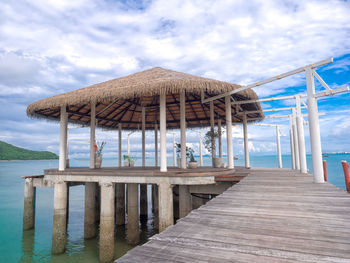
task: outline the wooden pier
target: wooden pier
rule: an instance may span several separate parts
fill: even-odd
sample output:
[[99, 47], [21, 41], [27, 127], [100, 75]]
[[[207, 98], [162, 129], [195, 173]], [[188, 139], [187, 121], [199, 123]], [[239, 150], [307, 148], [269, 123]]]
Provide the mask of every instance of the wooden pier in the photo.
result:
[[249, 175], [223, 193], [192, 212], [161, 233], [152, 237], [149, 242], [130, 251], [116, 262], [120, 263], [131, 262], [277, 262], [350, 262], [350, 195], [343, 190], [328, 183], [314, 184], [311, 174], [303, 174], [291, 169], [266, 169], [259, 169], [241, 170], [245, 173], [249, 171]]

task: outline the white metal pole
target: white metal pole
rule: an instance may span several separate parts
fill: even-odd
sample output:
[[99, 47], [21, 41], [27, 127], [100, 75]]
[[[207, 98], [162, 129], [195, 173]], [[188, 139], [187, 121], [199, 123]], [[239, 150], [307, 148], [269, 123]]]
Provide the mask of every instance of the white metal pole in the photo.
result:
[[68, 124], [67, 117], [66, 106], [62, 106], [60, 110], [60, 132], [59, 159], [59, 171], [64, 171], [66, 167], [66, 161], [67, 141], [67, 130]]
[[234, 167], [233, 155], [232, 138], [232, 123], [231, 104], [231, 97], [230, 95], [225, 97], [226, 124], [227, 140], [227, 151], [228, 167], [229, 169], [233, 169]]
[[249, 150], [248, 138], [247, 121], [247, 116], [245, 113], [243, 116], [243, 127], [244, 143], [245, 161], [245, 168], [250, 168]]
[[122, 165], [122, 125], [120, 122], [118, 125], [118, 147], [119, 145], [118, 149], [119, 157], [118, 164], [120, 168]]
[[91, 101], [90, 120], [90, 168], [93, 169], [95, 168], [95, 151], [94, 146], [96, 142], [95, 141], [95, 134], [96, 116], [96, 103], [94, 100], [92, 103]]
[[176, 137], [174, 132], [173, 135], [173, 164], [175, 168], [177, 165], [176, 149]]
[[221, 119], [218, 119], [218, 131], [219, 135], [218, 139], [219, 151], [219, 158], [222, 158], [222, 133], [221, 135], [222, 130], [221, 123]]
[[304, 68], [310, 68], [310, 71], [312, 68], [316, 68], [320, 66], [328, 64], [333, 62], [333, 58], [328, 59], [324, 60], [302, 67], [296, 69], [267, 79], [249, 85], [230, 91], [226, 93], [220, 94], [216, 96], [205, 99], [204, 98], [204, 94], [202, 91], [202, 103], [204, 103], [222, 98], [242, 91], [248, 89], [259, 86], [277, 80], [302, 72], [306, 69]]
[[300, 170], [300, 162], [299, 151], [298, 134], [296, 124], [296, 117], [295, 110], [293, 107], [292, 111], [293, 135], [294, 148], [295, 160], [295, 168], [296, 170]]
[[200, 161], [200, 166], [203, 166], [203, 162], [202, 149], [202, 134], [200, 130], [199, 133], [200, 136], [199, 141], [199, 147]]
[[313, 174], [315, 184], [316, 183], [324, 183], [322, 156], [321, 142], [319, 122], [318, 116], [318, 112], [317, 101], [315, 97], [315, 89], [314, 80], [311, 67], [307, 67], [305, 70], [306, 74], [307, 89], [308, 113], [309, 127], [312, 158]]
[[65, 168], [69, 168], [69, 136], [68, 121], [68, 114], [66, 114], [67, 127], [66, 132], [66, 138], [67, 136], [66, 140], [67, 144], [66, 143], [65, 158]]
[[299, 154], [300, 162], [300, 167], [301, 173], [307, 173], [307, 167], [306, 156], [305, 143], [304, 130], [303, 119], [301, 109], [301, 99], [300, 95], [296, 95], [296, 119], [298, 135]]
[[167, 171], [166, 146], [166, 94], [161, 94], [160, 97], [160, 163], [161, 161], [160, 170], [161, 172], [165, 172]]
[[155, 131], [155, 165], [157, 168], [158, 164], [158, 124], [155, 124], [154, 133]]
[[289, 127], [290, 139], [291, 155], [292, 169], [294, 170], [296, 169], [295, 162], [294, 144], [293, 126], [292, 117], [292, 115], [289, 115]]
[[146, 147], [145, 140], [146, 140], [145, 135], [145, 107], [142, 107], [141, 112], [142, 129], [142, 166], [144, 167], [146, 166], [146, 162], [145, 157], [146, 159], [145, 152], [145, 145]]
[[129, 158], [130, 156], [130, 138], [129, 140], [131, 133], [128, 134], [127, 143], [127, 154]]
[[185, 111], [186, 107], [185, 102], [185, 92], [181, 92], [180, 95], [180, 121], [181, 145], [181, 167], [182, 169], [186, 169], [186, 120]]
[[[214, 133], [214, 125], [215, 127], [214, 118], [214, 105], [213, 101], [210, 101], [210, 120], [211, 132]], [[216, 158], [216, 150], [215, 139], [216, 138], [212, 137], [211, 142], [212, 159], [212, 165], [214, 168], [214, 158]]]
[[278, 167], [281, 168], [282, 168], [282, 158], [281, 151], [280, 136], [280, 132], [279, 127], [280, 126], [276, 125], [276, 142], [277, 146], [278, 162]]

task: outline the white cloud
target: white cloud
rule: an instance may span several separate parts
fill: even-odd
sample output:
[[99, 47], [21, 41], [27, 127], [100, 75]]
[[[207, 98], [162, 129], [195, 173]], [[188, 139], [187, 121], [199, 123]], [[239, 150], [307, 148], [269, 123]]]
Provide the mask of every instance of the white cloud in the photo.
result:
[[[35, 121], [35, 126], [43, 129], [27, 126], [35, 135], [23, 136], [24, 107], [34, 100], [71, 90], [152, 67], [159, 66], [241, 84], [248, 84], [331, 56], [340, 57], [350, 52], [350, 16], [350, 3], [346, 1], [217, 1], [129, 1], [123, 2], [86, 0], [72, 1], [38, 1], [0, 2], [0, 96], [6, 100], [7, 105], [12, 103], [18, 110], [10, 110], [18, 115], [17, 131], [8, 133], [4, 124], [0, 129], [2, 136], [15, 141], [15, 135], [22, 138], [21, 144], [32, 145], [31, 138], [38, 141], [46, 137], [44, 130], [48, 123]], [[304, 78], [301, 74], [254, 89], [261, 98], [273, 94], [294, 92], [294, 87], [304, 83]], [[253, 152], [275, 151], [274, 134], [267, 129], [250, 127], [250, 147]], [[347, 112], [336, 114], [321, 122], [322, 136], [326, 138], [330, 135], [337, 137], [348, 131]], [[88, 140], [88, 131], [80, 135], [78, 131], [73, 131], [71, 149], [81, 155], [87, 149], [84, 140]], [[350, 58], [345, 57], [322, 69], [320, 75], [327, 70], [332, 70], [339, 75], [349, 70]], [[117, 146], [116, 133], [103, 133], [102, 137], [109, 141], [106, 150], [112, 154]], [[58, 136], [55, 124], [50, 124], [54, 131], [49, 139], [42, 140], [55, 150]], [[196, 133], [189, 133], [188, 140], [195, 149], [197, 137]], [[242, 138], [241, 127], [234, 127], [234, 137]], [[139, 149], [139, 135], [135, 135], [133, 147]], [[242, 143], [239, 139], [235, 145], [237, 152], [242, 152]], [[283, 137], [282, 144], [284, 151], [288, 151], [288, 141]], [[9, 106], [2, 106], [1, 110], [5, 113]], [[341, 83], [329, 83], [333, 88]], [[11, 117], [1, 113], [2, 118], [7, 119]], [[170, 135], [167, 147], [172, 147]], [[152, 150], [152, 144], [148, 142], [147, 149]], [[335, 131], [326, 127], [336, 127]], [[299, 91], [306, 91], [302, 86]], [[277, 120], [284, 123], [289, 121]]]

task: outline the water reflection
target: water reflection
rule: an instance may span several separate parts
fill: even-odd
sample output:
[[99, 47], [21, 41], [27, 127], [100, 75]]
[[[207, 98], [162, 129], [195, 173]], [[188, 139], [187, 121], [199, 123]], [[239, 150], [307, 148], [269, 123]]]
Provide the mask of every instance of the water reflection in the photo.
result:
[[[40, 235], [41, 233], [40, 225], [37, 225], [36, 230], [24, 231], [22, 239], [22, 256], [19, 262], [50, 262], [54, 263], [63, 262], [82, 262], [86, 263], [93, 262], [98, 262], [99, 258], [99, 240], [98, 235], [96, 238], [85, 240], [83, 233], [83, 209], [70, 209], [69, 216], [69, 221], [67, 235], [67, 244], [65, 253], [58, 255], [52, 255], [48, 249], [51, 245], [51, 235], [47, 235], [46, 238], [47, 245], [45, 251], [35, 247], [35, 231]], [[115, 226], [115, 259], [116, 259], [124, 255], [129, 250], [133, 248], [134, 246], [127, 244], [127, 225], [123, 226]], [[147, 220], [140, 220], [140, 245], [147, 242], [148, 238], [157, 233], [157, 230], [154, 228], [153, 221], [154, 216], [151, 207], [151, 202], [149, 202], [149, 214]], [[78, 201], [73, 199], [70, 204], [71, 206], [77, 206], [74, 202]]]
[[32, 230], [23, 231], [22, 240], [22, 256], [20, 260], [21, 262], [30, 263], [28, 262], [33, 262], [34, 247], [35, 241], [35, 234], [34, 229]]

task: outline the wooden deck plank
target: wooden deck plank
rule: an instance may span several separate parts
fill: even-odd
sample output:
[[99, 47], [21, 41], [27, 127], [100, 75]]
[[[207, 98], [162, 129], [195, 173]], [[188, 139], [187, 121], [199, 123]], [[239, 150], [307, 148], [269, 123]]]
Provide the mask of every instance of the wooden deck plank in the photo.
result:
[[249, 172], [248, 176], [227, 190], [198, 209], [193, 211], [186, 217], [178, 221], [176, 225], [170, 227], [160, 234], [152, 237], [150, 241], [143, 245], [130, 251], [116, 262], [266, 262], [350, 262], [350, 195], [343, 190], [328, 183], [322, 184], [314, 184], [311, 175], [303, 175], [289, 169], [260, 169], [247, 170], [237, 169], [237, 172]]

